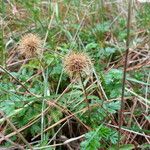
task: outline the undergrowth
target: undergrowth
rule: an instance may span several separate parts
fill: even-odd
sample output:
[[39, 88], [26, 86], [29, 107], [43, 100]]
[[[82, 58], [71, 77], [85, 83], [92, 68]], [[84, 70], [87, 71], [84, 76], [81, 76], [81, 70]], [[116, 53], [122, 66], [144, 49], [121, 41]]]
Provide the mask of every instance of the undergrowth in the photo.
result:
[[[150, 92], [149, 88], [150, 84], [150, 37], [150, 3], [141, 3], [133, 1], [131, 18], [131, 35], [127, 71], [124, 106], [121, 130], [121, 139], [118, 138], [118, 112], [120, 108], [122, 84], [124, 60], [126, 48], [127, 30], [127, 13], [128, 9], [126, 1], [116, 1], [82, 0], [84, 1], [68, 0], [60, 1], [36, 0], [24, 1], [20, 0], [4, 1], [2, 0], [0, 4], [0, 23], [1, 27], [0, 34], [0, 109], [0, 148], [17, 149], [44, 149], [48, 150], [52, 149], [99, 150], [118, 150], [117, 143], [120, 142], [120, 150], [124, 150], [141, 149], [145, 150], [150, 148], [150, 130], [149, 132], [150, 122], [149, 110], [150, 102], [149, 100]], [[40, 47], [40, 53], [26, 57], [30, 52], [24, 46], [24, 54], [19, 50], [21, 38], [30, 33], [39, 37], [42, 43]], [[73, 52], [82, 55], [86, 54], [88, 59], [86, 64], [81, 65], [77, 73], [71, 72], [71, 77], [68, 73], [64, 65], [64, 58]], [[90, 73], [88, 74], [87, 67], [84, 75], [79, 72], [84, 69], [84, 66], [89, 67]]]

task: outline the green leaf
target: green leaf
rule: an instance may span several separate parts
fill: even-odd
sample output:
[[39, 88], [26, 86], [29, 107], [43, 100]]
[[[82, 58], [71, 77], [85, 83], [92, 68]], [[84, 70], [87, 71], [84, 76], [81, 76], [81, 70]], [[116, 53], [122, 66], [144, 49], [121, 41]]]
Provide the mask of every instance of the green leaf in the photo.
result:
[[[132, 150], [136, 147], [132, 144], [127, 144], [125, 145], [121, 145], [119, 149], [120, 150]], [[116, 150], [117, 148], [117, 146], [114, 146], [108, 149], [109, 150]]]
[[108, 56], [111, 54], [115, 53], [116, 49], [117, 48], [106, 47], [105, 50], [105, 55]]
[[[103, 145], [102, 141], [109, 141], [107, 142], [112, 143], [112, 138], [115, 144], [117, 140], [116, 140], [117, 138], [116, 133], [114, 131], [107, 127], [102, 125], [100, 125], [96, 130], [88, 132], [87, 134], [86, 132], [85, 139], [86, 137], [85, 141], [81, 142], [81, 150], [97, 150], [102, 147], [103, 147], [102, 143]], [[113, 136], [114, 135], [116, 136]]]
[[92, 131], [88, 133], [85, 135], [85, 136], [87, 140], [85, 140], [85, 141], [81, 143], [81, 150], [97, 150], [100, 146], [99, 140], [100, 140], [99, 136], [98, 136], [97, 132]]
[[114, 100], [113, 102], [107, 103], [102, 106], [109, 112], [112, 113], [116, 113], [116, 111], [120, 109], [120, 102], [118, 101], [115, 102]]

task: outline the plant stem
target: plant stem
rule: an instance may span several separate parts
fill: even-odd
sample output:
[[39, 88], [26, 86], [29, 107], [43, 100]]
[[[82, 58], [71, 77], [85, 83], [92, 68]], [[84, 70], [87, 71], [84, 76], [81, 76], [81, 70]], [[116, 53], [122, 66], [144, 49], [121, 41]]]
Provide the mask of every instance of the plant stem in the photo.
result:
[[86, 101], [89, 112], [89, 120], [91, 120], [91, 115], [90, 110], [89, 101], [87, 97], [88, 93], [87, 95], [86, 89], [83, 82], [82, 78], [81, 73], [79, 73], [80, 77], [80, 80], [82, 85], [85, 98], [85, 103]]
[[123, 76], [122, 87], [121, 102], [121, 108], [118, 114], [118, 124], [119, 128], [118, 137], [118, 150], [120, 149], [120, 145], [121, 133], [121, 127], [123, 122], [122, 118], [123, 119], [124, 102], [124, 100], [125, 87], [126, 79], [126, 72], [127, 68], [128, 56], [129, 51], [130, 37], [130, 32], [131, 16], [131, 8], [132, 0], [129, 0], [128, 3], [128, 13], [127, 28], [127, 33], [126, 48], [125, 56], [124, 67]]
[[[41, 120], [41, 143], [45, 140], [45, 136], [44, 132], [45, 126], [45, 114], [44, 114], [46, 107], [45, 99], [43, 99], [42, 104]], [[50, 92], [48, 88], [48, 69], [47, 67], [46, 72], [45, 74], [45, 70], [41, 65], [42, 71], [42, 73], [44, 81], [44, 97], [49, 96], [50, 96]]]

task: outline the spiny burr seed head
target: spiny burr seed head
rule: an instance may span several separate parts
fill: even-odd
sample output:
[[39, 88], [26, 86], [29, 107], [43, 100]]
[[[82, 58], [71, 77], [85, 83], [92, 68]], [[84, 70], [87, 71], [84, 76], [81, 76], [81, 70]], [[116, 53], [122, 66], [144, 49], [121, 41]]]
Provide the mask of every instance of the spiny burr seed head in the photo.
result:
[[28, 58], [31, 57], [35, 56], [36, 54], [40, 54], [40, 53], [42, 50], [42, 42], [41, 38], [37, 35], [30, 33], [25, 35], [21, 38], [21, 39], [19, 43], [19, 50], [21, 54]]
[[91, 61], [87, 54], [83, 53], [77, 53], [74, 52], [70, 53], [71, 54], [65, 56], [64, 60], [63, 64], [64, 62], [64, 68], [67, 74], [70, 74], [68, 75], [72, 78], [77, 78], [81, 75], [90, 75], [91, 71]]

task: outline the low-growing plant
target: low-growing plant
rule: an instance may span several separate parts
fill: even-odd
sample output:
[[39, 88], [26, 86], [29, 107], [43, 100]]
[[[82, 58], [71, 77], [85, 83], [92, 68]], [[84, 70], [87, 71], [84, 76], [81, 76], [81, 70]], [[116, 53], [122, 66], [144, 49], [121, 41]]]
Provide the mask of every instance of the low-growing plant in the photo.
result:
[[[49, 149], [102, 150], [117, 150], [148, 149], [150, 137], [149, 134], [149, 94], [150, 79], [149, 66], [149, 14], [150, 3], [140, 4], [134, 1], [131, 13], [131, 17], [135, 17], [130, 27], [131, 33], [130, 50], [126, 41], [129, 36], [127, 33], [127, 17], [128, 9], [125, 1], [120, 2], [91, 0], [89, 1], [45, 1], [41, 0], [19, 1], [2, 1], [0, 12], [0, 26], [1, 24], [0, 37], [0, 117], [0, 149]], [[127, 68], [123, 71], [125, 60], [125, 54], [127, 47], [129, 51], [128, 55]], [[127, 73], [125, 78], [126, 84], [122, 83], [123, 73]]]

